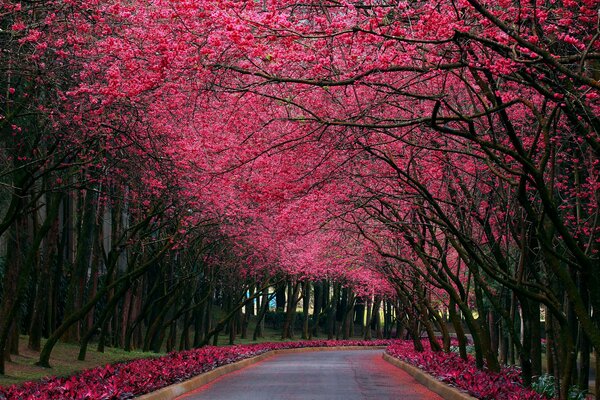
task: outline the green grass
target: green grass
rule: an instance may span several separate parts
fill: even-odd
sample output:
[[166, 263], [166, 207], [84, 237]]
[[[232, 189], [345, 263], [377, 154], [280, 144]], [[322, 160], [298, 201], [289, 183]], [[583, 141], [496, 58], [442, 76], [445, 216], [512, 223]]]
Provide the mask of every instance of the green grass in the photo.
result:
[[133, 351], [127, 352], [121, 349], [106, 347], [104, 353], [100, 353], [95, 350], [95, 345], [91, 344], [88, 349], [87, 356], [85, 361], [78, 361], [79, 346], [76, 344], [58, 343], [53, 350], [50, 362], [52, 368], [43, 368], [35, 365], [38, 359], [40, 353], [27, 349], [28, 336], [21, 336], [20, 345], [20, 355], [16, 356], [11, 356], [12, 362], [6, 362], [6, 375], [0, 375], [0, 386], [6, 386], [27, 381], [36, 380], [49, 376], [67, 376], [79, 371], [116, 362], [142, 358], [155, 357], [161, 355], [154, 353]]
[[[281, 330], [275, 330], [265, 327], [264, 335], [255, 341], [252, 340], [253, 333], [254, 327], [252, 329], [248, 329], [247, 338], [243, 339], [242, 340], [241, 335], [236, 335], [235, 344], [252, 344], [268, 342], [281, 342], [296, 341], [301, 340], [301, 333], [295, 333], [295, 337], [293, 339], [289, 339], [281, 340]], [[222, 332], [218, 338], [218, 346], [224, 346], [229, 345], [229, 334]]]

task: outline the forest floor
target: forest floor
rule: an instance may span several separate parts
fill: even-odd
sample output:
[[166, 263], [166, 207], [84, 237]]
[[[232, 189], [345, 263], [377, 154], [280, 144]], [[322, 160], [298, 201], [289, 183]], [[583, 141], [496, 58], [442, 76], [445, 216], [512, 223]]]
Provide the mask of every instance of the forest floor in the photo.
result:
[[35, 365], [39, 358], [39, 352], [33, 351], [27, 348], [28, 336], [20, 336], [19, 356], [11, 355], [12, 362], [6, 362], [6, 375], [0, 375], [0, 386], [6, 386], [27, 381], [36, 380], [49, 376], [67, 376], [79, 371], [116, 362], [142, 358], [155, 357], [161, 355], [155, 353], [134, 351], [128, 352], [121, 349], [105, 347], [105, 353], [100, 353], [95, 350], [95, 346], [90, 345], [85, 361], [78, 361], [79, 345], [75, 344], [59, 343], [55, 346], [50, 359], [51, 369], [43, 368]]

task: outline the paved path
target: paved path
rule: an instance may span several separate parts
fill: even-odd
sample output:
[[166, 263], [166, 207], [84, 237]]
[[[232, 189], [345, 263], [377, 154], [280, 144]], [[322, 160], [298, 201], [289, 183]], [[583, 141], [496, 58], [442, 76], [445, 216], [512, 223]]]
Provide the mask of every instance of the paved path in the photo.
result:
[[347, 400], [370, 399], [419, 400], [441, 400], [442, 398], [424, 387], [402, 370], [382, 360], [382, 350], [351, 350], [347, 351], [326, 351], [276, 355], [272, 357], [243, 369], [221, 377], [202, 387], [179, 398], [188, 400], [195, 399], [228, 400], [288, 399], [332, 399]]

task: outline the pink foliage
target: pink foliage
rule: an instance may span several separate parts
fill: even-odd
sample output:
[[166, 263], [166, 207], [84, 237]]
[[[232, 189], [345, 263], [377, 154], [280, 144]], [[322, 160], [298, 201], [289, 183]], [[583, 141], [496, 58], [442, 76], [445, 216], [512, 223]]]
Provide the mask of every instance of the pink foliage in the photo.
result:
[[[600, 49], [599, 41], [589, 41], [597, 23], [596, 1], [549, 3], [545, 7], [517, 6], [512, 1], [482, 1], [483, 6], [509, 26], [519, 26], [529, 43], [517, 42], [466, 1], [399, 2], [394, 12], [370, 0], [362, 11], [346, 1], [328, 10], [292, 0], [238, 1], [130, 1], [70, 2], [67, 16], [61, 2], [48, 2], [45, 22], [28, 23], [28, 11], [18, 3], [2, 2], [3, 11], [13, 16], [12, 32], [22, 44], [34, 47], [31, 63], [39, 66], [41, 79], [52, 83], [56, 78], [50, 71], [74, 70], [74, 81], [57, 93], [57, 110], [46, 110], [59, 132], [65, 132], [60, 146], [89, 148], [78, 160], [103, 172], [93, 183], [127, 188], [132, 213], [143, 215], [156, 203], [168, 198], [177, 203], [189, 226], [209, 218], [217, 219], [225, 235], [237, 241], [240, 259], [253, 259], [246, 269], [314, 278], [335, 277], [369, 287], [380, 287], [381, 278], [366, 267], [379, 250], [413, 262], [407, 241], [375, 222], [378, 214], [367, 215], [356, 206], [375, 202], [374, 192], [399, 213], [379, 217], [399, 223], [410, 223], [419, 190], [408, 182], [399, 183], [394, 171], [375, 157], [388, 157], [401, 171], [408, 170], [441, 203], [468, 204], [474, 238], [487, 243], [480, 226], [488, 223], [495, 238], [508, 249], [507, 220], [520, 218], [516, 211], [489, 194], [519, 175], [519, 161], [511, 156], [521, 147], [538, 162], [548, 144], [536, 138], [534, 107], [545, 110], [548, 97], [561, 100], [563, 93], [540, 94], [511, 75], [534, 66], [540, 52], [558, 59], [555, 49]], [[476, 115], [481, 111], [471, 100], [474, 93], [485, 92], [482, 80], [468, 77], [482, 67], [498, 78], [497, 97], [507, 103], [506, 111], [519, 136], [517, 145], [499, 130], [492, 138], [487, 120], [473, 117], [480, 139], [501, 147], [494, 155], [502, 166], [491, 174], [486, 153], [466, 140], [432, 130], [426, 120], [440, 97], [444, 99], [440, 117], [448, 118], [447, 128], [458, 129], [465, 125], [453, 117], [456, 111]], [[584, 248], [598, 239], [598, 226], [576, 217], [576, 203], [593, 216], [597, 208], [598, 160], [573, 161], [571, 152], [559, 151], [558, 159], [564, 166], [553, 184], [559, 198], [579, 200], [561, 204], [567, 226]], [[354, 229], [355, 224], [382, 247], [377, 250], [340, 236], [337, 231]], [[596, 111], [600, 106], [597, 92], [573, 82], [574, 96]], [[561, 118], [556, 134], [547, 143], [585, 140], [570, 131]], [[536, 19], [552, 39], [547, 43], [523, 21]], [[569, 187], [574, 171], [587, 171], [580, 186]], [[474, 38], [495, 43], [506, 51], [489, 51]], [[341, 216], [347, 222], [334, 227], [330, 221]], [[495, 175], [506, 166], [506, 183]], [[531, 76], [544, 82], [543, 68]], [[460, 196], [462, 186], [474, 197]], [[492, 115], [491, 126], [501, 126]], [[88, 142], [100, 143], [90, 150]], [[455, 210], [442, 209], [451, 216]]]
[[485, 370], [478, 370], [473, 359], [466, 361], [462, 359], [455, 353], [433, 352], [429, 350], [422, 352], [415, 351], [412, 342], [405, 341], [392, 344], [385, 350], [388, 354], [423, 370], [441, 381], [456, 387], [481, 400], [541, 400], [546, 398], [542, 395], [530, 389], [523, 387], [518, 370], [514, 368], [503, 368], [500, 373], [495, 373]]
[[394, 342], [389, 340], [359, 341], [313, 340], [292, 342], [267, 343], [221, 347], [210, 346], [187, 351], [171, 353], [162, 357], [142, 359], [99, 367], [83, 371], [70, 377], [50, 377], [37, 382], [29, 382], [0, 389], [0, 399], [38, 400], [51, 399], [127, 399], [157, 390], [163, 387], [183, 381], [221, 366], [262, 354], [271, 350], [313, 347], [360, 346], [386, 346]]

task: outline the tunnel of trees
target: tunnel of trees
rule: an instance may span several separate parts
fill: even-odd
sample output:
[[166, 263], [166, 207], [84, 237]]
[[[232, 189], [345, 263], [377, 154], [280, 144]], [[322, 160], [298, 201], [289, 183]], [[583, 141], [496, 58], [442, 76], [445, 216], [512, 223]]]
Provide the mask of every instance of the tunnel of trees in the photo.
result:
[[525, 384], [545, 372], [554, 376], [564, 399], [571, 384], [587, 388], [591, 368], [600, 371], [600, 213], [600, 27], [596, 0], [456, 0], [400, 1], [186, 0], [24, 1], [1, 0], [0, 5], [0, 269], [1, 273], [0, 368], [18, 350], [19, 334], [28, 334], [30, 348], [40, 350], [39, 365], [48, 366], [53, 346], [59, 341], [80, 343], [82, 359], [89, 345], [160, 351], [203, 346], [226, 334], [232, 344], [238, 336], [257, 338], [269, 323], [281, 331], [281, 337], [398, 337], [429, 340], [434, 351], [450, 351], [450, 336], [456, 337], [462, 358], [472, 346], [478, 367], [497, 371], [504, 364], [519, 364]]

